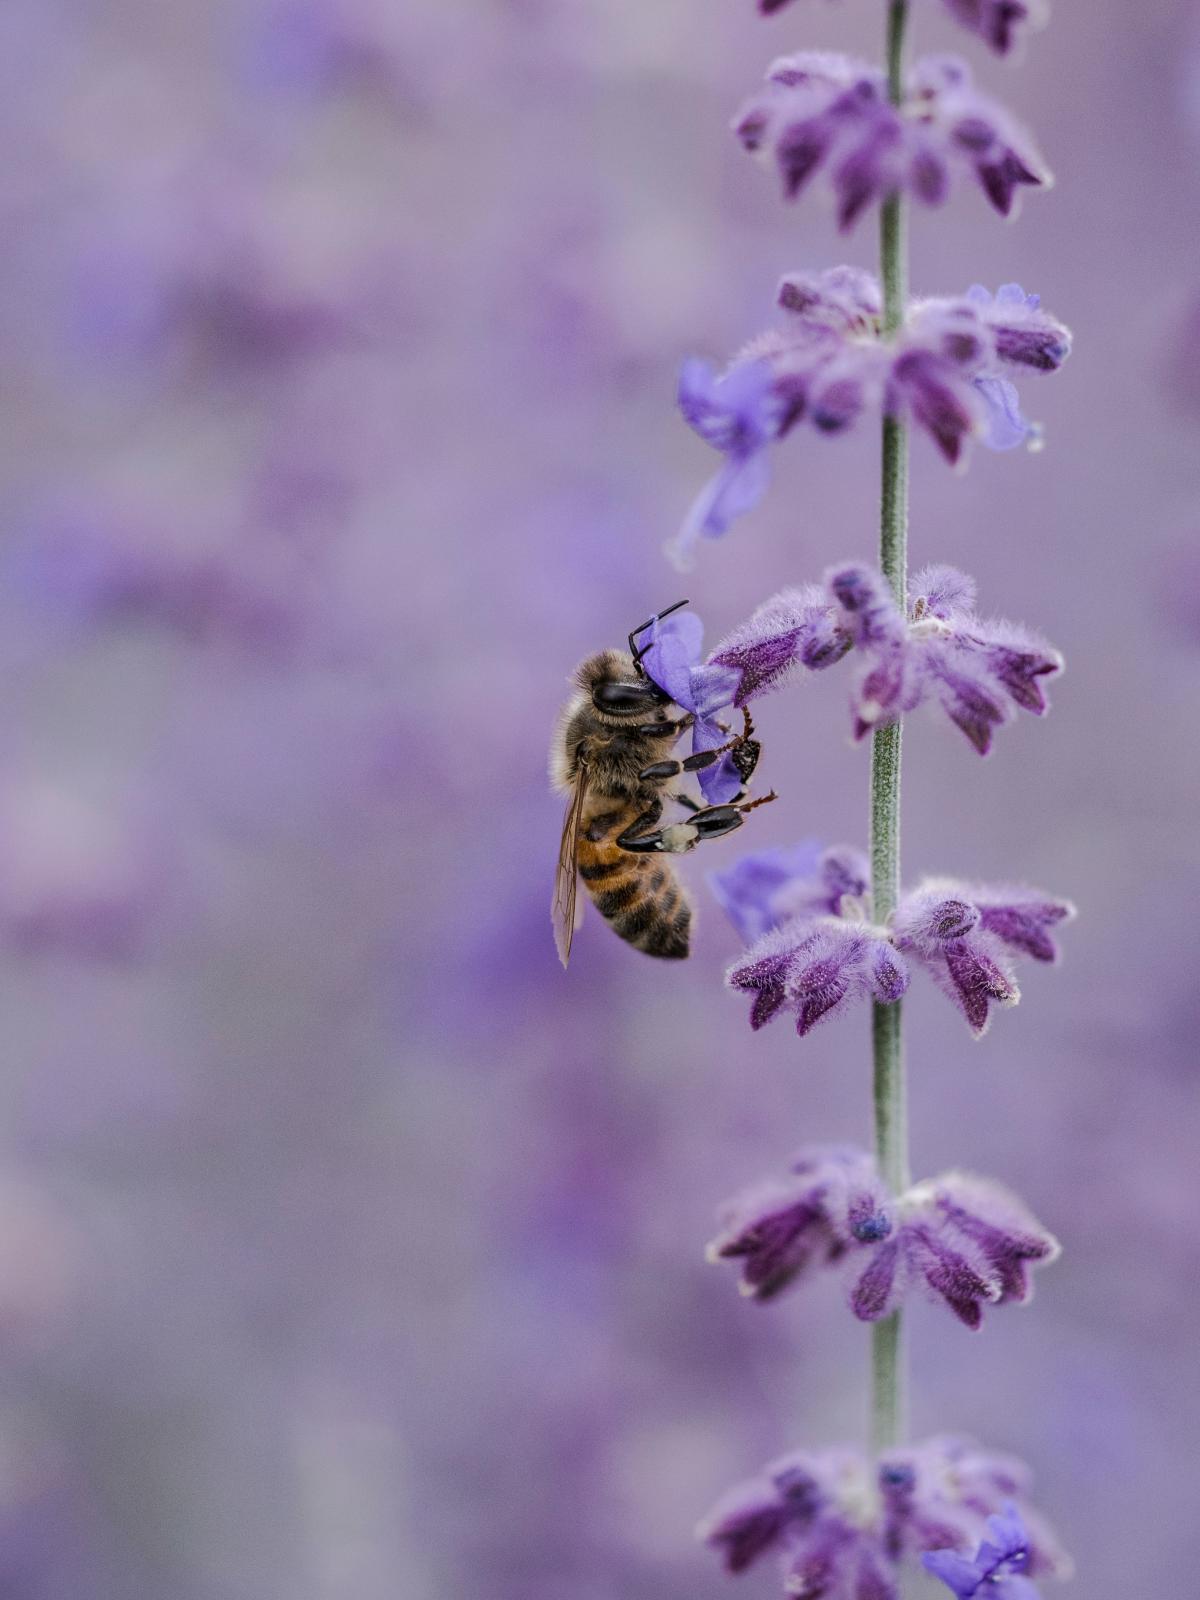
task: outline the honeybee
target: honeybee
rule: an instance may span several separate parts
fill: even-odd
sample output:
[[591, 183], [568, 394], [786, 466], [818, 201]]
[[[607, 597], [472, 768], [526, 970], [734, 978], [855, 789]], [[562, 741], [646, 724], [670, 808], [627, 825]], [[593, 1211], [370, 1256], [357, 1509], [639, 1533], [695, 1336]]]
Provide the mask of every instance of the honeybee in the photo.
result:
[[[552, 913], [557, 950], [565, 968], [578, 921], [577, 884], [581, 878], [595, 906], [620, 937], [648, 955], [676, 960], [688, 956], [692, 906], [666, 855], [686, 853], [702, 841], [740, 828], [747, 812], [776, 798], [774, 792], [750, 802], [741, 798], [761, 755], [748, 711], [742, 731], [720, 747], [678, 759], [670, 754], [679, 737], [695, 721], [691, 712], [673, 715], [671, 697], [647, 676], [636, 640], [659, 620], [689, 603], [684, 599], [630, 633], [627, 651], [607, 649], [584, 660], [574, 674], [575, 692], [562, 711], [551, 752], [552, 785], [568, 798], [557, 867]], [[744, 787], [732, 803], [702, 807], [687, 795], [666, 793], [669, 780], [713, 764], [728, 752]], [[660, 823], [666, 797], [678, 801], [691, 815], [664, 827]]]

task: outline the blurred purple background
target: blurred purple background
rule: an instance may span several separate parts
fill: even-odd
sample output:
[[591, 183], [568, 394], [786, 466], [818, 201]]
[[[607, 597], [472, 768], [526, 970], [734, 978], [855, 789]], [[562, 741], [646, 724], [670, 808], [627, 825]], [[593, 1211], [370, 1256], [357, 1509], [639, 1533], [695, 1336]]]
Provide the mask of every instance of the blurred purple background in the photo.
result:
[[[775, 493], [682, 583], [659, 550], [714, 461], [673, 412], [674, 373], [685, 353], [723, 357], [766, 323], [784, 269], [873, 259], [873, 229], [839, 242], [819, 205], [786, 209], [725, 128], [773, 54], [811, 44], [878, 54], [879, 6], [796, 4], [765, 24], [745, 0], [231, 0], [7, 0], [0, 12], [0, 406], [0, 940], [6, 1069], [0, 1082], [0, 1590], [21, 1600], [444, 1600], [713, 1600], [736, 1591], [691, 1536], [715, 1495], [783, 1448], [862, 1436], [867, 1340], [828, 1286], [763, 1312], [701, 1259], [716, 1203], [811, 1139], [864, 1137], [868, 1118], [867, 1019], [860, 1012], [799, 1045], [785, 1022], [754, 1038], [719, 977], [736, 944], [687, 862], [702, 914], [692, 962], [663, 969], [627, 950], [589, 915], [568, 976], [557, 967], [546, 911], [561, 812], [544, 779], [548, 736], [573, 663], [686, 592], [716, 638], [774, 589], [874, 549], [876, 439], [800, 440], [779, 454]], [[929, 293], [1018, 278], [1075, 327], [1077, 353], [1060, 379], [1026, 389], [1047, 450], [978, 460], [958, 479], [916, 442], [912, 555], [975, 573], [983, 606], [1041, 626], [1069, 658], [1048, 726], [1022, 718], [984, 763], [943, 723], [917, 716], [906, 739], [906, 870], [1030, 880], [1081, 904], [1061, 973], [1027, 972], [1024, 1003], [977, 1046], [928, 987], [909, 1004], [916, 1168], [977, 1167], [1018, 1188], [1067, 1247], [1029, 1311], [998, 1314], [973, 1338], [932, 1307], [911, 1317], [916, 1431], [965, 1430], [1027, 1457], [1079, 1566], [1076, 1595], [1186, 1594], [1194, 1580], [1196, 1233], [1195, 963], [1198, 599], [1197, 30], [1171, 0], [1059, 7], [1020, 71], [984, 59], [933, 3], [916, 6], [918, 49], [958, 49], [1038, 132], [1059, 184], [1007, 228], [971, 193], [914, 223], [914, 288]], [[763, 774], [785, 798], [708, 859], [795, 837], [864, 841], [867, 750], [848, 746], [844, 677], [762, 701]], [[768, 1571], [740, 1581], [746, 1596], [777, 1592]]]

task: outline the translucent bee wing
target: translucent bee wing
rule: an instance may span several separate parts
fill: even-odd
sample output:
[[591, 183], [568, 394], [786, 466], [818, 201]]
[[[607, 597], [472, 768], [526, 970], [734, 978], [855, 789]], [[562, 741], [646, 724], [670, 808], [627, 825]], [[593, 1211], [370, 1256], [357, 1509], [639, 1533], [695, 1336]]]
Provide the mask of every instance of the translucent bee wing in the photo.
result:
[[565, 969], [568, 963], [575, 930], [581, 919], [582, 905], [577, 908], [578, 860], [578, 839], [588, 782], [587, 767], [582, 762], [573, 792], [567, 807], [557, 865], [552, 910], [555, 940], [559, 958]]

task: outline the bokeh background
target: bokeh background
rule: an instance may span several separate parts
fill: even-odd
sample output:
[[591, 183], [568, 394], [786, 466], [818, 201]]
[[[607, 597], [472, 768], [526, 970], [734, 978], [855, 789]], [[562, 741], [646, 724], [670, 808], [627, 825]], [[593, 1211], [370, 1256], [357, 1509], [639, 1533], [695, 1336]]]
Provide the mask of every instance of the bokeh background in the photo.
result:
[[[719, 979], [736, 941], [708, 902], [691, 962], [666, 970], [626, 950], [590, 915], [564, 976], [546, 918], [561, 812], [544, 779], [548, 736], [573, 663], [686, 591], [716, 638], [774, 589], [873, 550], [876, 440], [798, 438], [780, 454], [774, 494], [681, 584], [660, 550], [714, 460], [673, 413], [674, 373], [686, 353], [723, 357], [765, 324], [784, 269], [873, 258], [872, 229], [840, 242], [820, 205], [786, 209], [725, 128], [772, 54], [816, 44], [878, 54], [879, 6], [798, 3], [763, 23], [746, 0], [6, 0], [0, 11], [0, 1016], [0, 1589], [15, 1600], [617, 1600], [714, 1600], [734, 1591], [691, 1535], [715, 1495], [782, 1449], [862, 1436], [867, 1342], [829, 1286], [763, 1312], [701, 1258], [717, 1202], [810, 1139], [864, 1137], [868, 1116], [866, 1015], [844, 1018], [800, 1045], [785, 1023], [754, 1037]], [[1030, 1311], [996, 1315], [973, 1337], [933, 1307], [912, 1316], [915, 1430], [964, 1430], [1027, 1457], [1079, 1566], [1074, 1595], [1187, 1594], [1194, 1581], [1197, 1278], [1196, 706], [1200, 675], [1199, 30], [1175, 0], [1065, 0], [1019, 70], [990, 60], [920, 0], [917, 46], [960, 50], [1038, 131], [1059, 185], [1004, 227], [971, 191], [914, 224], [914, 286], [932, 292], [1018, 278], [1075, 327], [1077, 352], [1060, 378], [1026, 386], [1047, 450], [978, 460], [959, 478], [915, 445], [913, 560], [952, 560], [978, 576], [984, 608], [1041, 626], [1069, 657], [1048, 724], [1022, 718], [982, 763], [949, 726], [918, 716], [906, 738], [906, 869], [1030, 880], [1080, 903], [1062, 970], [1026, 972], [1024, 1002], [977, 1045], [931, 989], [909, 1004], [916, 1167], [973, 1166], [1013, 1184], [1066, 1243]], [[847, 743], [846, 682], [835, 674], [760, 704], [765, 775], [785, 799], [707, 855], [715, 867], [752, 843], [863, 840], [868, 753]], [[740, 1580], [746, 1596], [776, 1593], [770, 1571]], [[703, 902], [703, 858], [685, 864]]]

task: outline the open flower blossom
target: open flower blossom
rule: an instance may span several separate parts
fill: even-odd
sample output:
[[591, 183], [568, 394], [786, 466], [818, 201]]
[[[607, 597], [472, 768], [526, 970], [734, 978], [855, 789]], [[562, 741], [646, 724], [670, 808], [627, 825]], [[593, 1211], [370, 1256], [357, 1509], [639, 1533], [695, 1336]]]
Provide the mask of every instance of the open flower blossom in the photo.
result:
[[961, 296], [913, 300], [896, 336], [883, 337], [879, 285], [871, 273], [841, 266], [821, 273], [794, 273], [784, 277], [777, 296], [786, 321], [752, 341], [719, 379], [704, 363], [687, 362], [680, 387], [681, 410], [692, 427], [726, 458], [723, 466], [697, 498], [667, 551], [678, 565], [687, 566], [700, 537], [719, 538], [737, 517], [758, 503], [769, 481], [769, 450], [774, 443], [802, 425], [825, 434], [845, 431], [868, 414], [900, 416], [927, 434], [948, 464], [959, 465], [972, 439], [998, 451], [1040, 441], [1040, 431], [1022, 416], [1012, 377], [1057, 371], [1071, 351], [1070, 331], [1016, 284], [1003, 285], [996, 295], [977, 285]]
[[[727, 727], [718, 720], [716, 713], [731, 705], [740, 683], [740, 673], [731, 667], [702, 661], [703, 624], [693, 611], [677, 611], [668, 616], [653, 619], [650, 644], [642, 655], [642, 666], [652, 681], [669, 694], [675, 703], [692, 714], [692, 752], [713, 750], [729, 740]], [[742, 787], [741, 779], [728, 754], [696, 774], [701, 790], [709, 804], [722, 804], [732, 799]]]
[[739, 1287], [746, 1296], [765, 1303], [793, 1284], [830, 1266], [850, 1270], [850, 1308], [861, 1321], [876, 1322], [896, 1309], [912, 1289], [942, 1301], [968, 1328], [979, 1328], [985, 1306], [1026, 1302], [1032, 1297], [1031, 1269], [1056, 1259], [1060, 1246], [1015, 1196], [991, 1181], [955, 1171], [913, 1185], [896, 1197], [888, 1195], [871, 1156], [853, 1149], [819, 1147], [801, 1152], [786, 1178], [762, 1183], [737, 1196], [722, 1210], [720, 1231], [707, 1250], [710, 1261], [738, 1260], [743, 1268]]
[[936, 1550], [965, 1558], [991, 1530], [990, 1518], [1000, 1513], [1020, 1516], [1027, 1552], [1026, 1570], [1032, 1575], [1068, 1576], [1071, 1566], [1052, 1529], [1030, 1504], [1030, 1473], [1019, 1460], [985, 1451], [964, 1438], [934, 1437], [909, 1448], [887, 1452], [874, 1464], [852, 1449], [788, 1453], [724, 1495], [698, 1529], [698, 1536], [719, 1555], [729, 1573], [743, 1572], [766, 1556], [777, 1556], [787, 1593], [812, 1600], [897, 1600], [903, 1568]]
[[770, 464], [767, 446], [781, 431], [780, 405], [769, 366], [752, 360], [734, 365], [720, 377], [707, 362], [691, 357], [681, 369], [677, 400], [685, 420], [707, 442], [724, 455], [723, 465], [696, 498], [680, 531], [666, 549], [681, 570], [690, 565], [692, 548], [700, 537], [719, 538], [737, 518], [754, 508], [764, 496], [770, 483]]
[[[747, 855], [713, 879], [716, 895], [744, 936], [757, 930], [757, 936], [726, 974], [729, 987], [753, 996], [750, 1023], [756, 1030], [785, 1010], [795, 1016], [797, 1032], [803, 1037], [819, 1022], [868, 997], [887, 1004], [899, 999], [908, 987], [911, 963], [925, 970], [961, 1012], [975, 1038], [987, 1029], [992, 1005], [1014, 1006], [1020, 997], [1013, 970], [1013, 957], [1026, 956], [1044, 962], [1056, 962], [1059, 952], [1051, 930], [1074, 914], [1071, 904], [1027, 888], [975, 885], [949, 879], [926, 879], [902, 896], [888, 928], [868, 921], [868, 869], [865, 857], [845, 847], [825, 852], [809, 874], [807, 852], [796, 851], [797, 877], [788, 877], [778, 851]], [[844, 883], [835, 900], [829, 888], [831, 878]]]
[[1008, 1502], [1001, 1512], [987, 1518], [986, 1535], [974, 1557], [969, 1558], [947, 1548], [922, 1554], [922, 1565], [949, 1588], [957, 1600], [973, 1600], [982, 1595], [991, 1600], [1038, 1600], [1038, 1591], [1027, 1574], [1032, 1562], [1031, 1541], [1015, 1503]]
[[[999, 55], [1005, 55], [1018, 47], [1026, 30], [1044, 25], [1047, 18], [1046, 0], [943, 0], [943, 4], [957, 22]], [[790, 0], [758, 0], [758, 9], [764, 15], [770, 15], [784, 8]]]
[[838, 53], [805, 51], [777, 59], [768, 70], [765, 87], [741, 109], [732, 127], [745, 150], [765, 158], [778, 171], [786, 198], [795, 199], [823, 169], [830, 176], [841, 231], [848, 231], [868, 207], [904, 192], [928, 206], [945, 202], [959, 173], [971, 176], [1000, 215], [1011, 216], [1022, 187], [1048, 187], [1053, 179], [1030, 135], [1003, 106], [976, 89], [970, 67], [956, 56], [935, 56], [918, 61], [909, 75], [904, 101], [898, 108], [889, 102], [885, 73], [879, 68]]
[[1062, 670], [1062, 656], [1029, 630], [1003, 620], [983, 621], [975, 613], [975, 583], [950, 566], [927, 567], [913, 577], [909, 617], [902, 616], [886, 580], [875, 570], [856, 564], [830, 571], [826, 588], [839, 609], [840, 626], [864, 660], [853, 694], [854, 736], [860, 738], [928, 701], [939, 705], [980, 754], [988, 754], [995, 730], [1012, 720], [1018, 708], [1040, 716], [1049, 709], [1042, 682]]

